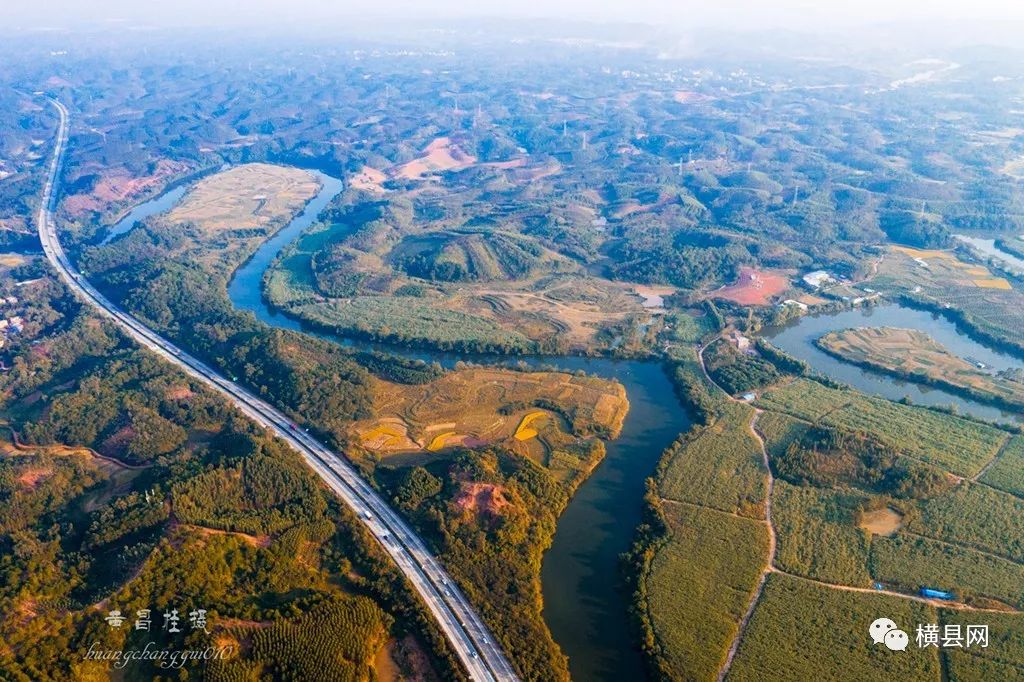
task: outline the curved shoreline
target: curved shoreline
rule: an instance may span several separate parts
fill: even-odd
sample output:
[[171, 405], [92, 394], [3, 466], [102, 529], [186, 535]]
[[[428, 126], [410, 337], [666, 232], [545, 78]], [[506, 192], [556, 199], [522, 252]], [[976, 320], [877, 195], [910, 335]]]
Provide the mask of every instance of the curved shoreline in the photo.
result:
[[264, 276], [283, 250], [314, 224], [316, 216], [308, 216], [308, 209], [262, 244], [257, 251], [233, 272], [229, 281], [229, 296], [236, 309], [252, 312], [257, 319], [269, 325], [313, 334], [356, 350], [383, 351], [405, 358], [452, 366], [459, 361], [496, 364], [522, 361], [535, 368], [550, 366], [559, 371], [582, 371], [621, 383], [630, 407], [623, 417], [618, 438], [604, 442], [605, 455], [578, 482], [570, 499], [559, 513], [549, 546], [543, 547], [539, 579], [541, 615], [554, 641], [569, 659], [570, 673], [577, 679], [612, 680], [645, 678], [647, 669], [628, 616], [631, 594], [619, 589], [621, 572], [620, 555], [628, 551], [643, 517], [645, 480], [654, 470], [664, 450], [693, 423], [687, 411], [672, 391], [672, 384], [660, 360], [578, 355], [506, 355], [490, 353], [440, 351], [429, 348], [370, 343], [315, 326], [272, 304], [264, 289]]
[[1024, 342], [1016, 342], [1006, 338], [998, 336], [982, 328], [968, 317], [966, 312], [912, 296], [904, 293], [897, 296], [895, 300], [906, 307], [939, 315], [957, 326], [958, 330], [970, 339], [978, 343], [991, 346], [996, 349], [1012, 355], [1020, 359], [1024, 359]]
[[966, 399], [985, 403], [1017, 413], [1024, 413], [1024, 402], [1016, 403], [1007, 400], [997, 395], [974, 391], [968, 388], [937, 377], [917, 375], [909, 372], [905, 372], [879, 363], [874, 363], [869, 360], [853, 358], [831, 348], [824, 343], [824, 337], [819, 337], [815, 342], [816, 347], [823, 352], [843, 362], [872, 371], [884, 373], [909, 382], [937, 388], [948, 391]]

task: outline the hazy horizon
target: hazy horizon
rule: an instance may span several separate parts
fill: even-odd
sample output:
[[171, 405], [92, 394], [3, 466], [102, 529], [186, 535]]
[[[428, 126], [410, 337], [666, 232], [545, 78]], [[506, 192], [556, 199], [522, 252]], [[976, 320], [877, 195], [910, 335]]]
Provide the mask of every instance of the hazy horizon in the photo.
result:
[[129, 0], [96, 0], [85, 6], [75, 0], [47, 0], [43, 2], [15, 2], [0, 9], [0, 22], [7, 28], [21, 31], [112, 23], [161, 27], [210, 27], [295, 26], [314, 21], [318, 28], [349, 25], [372, 17], [407, 21], [412, 18], [442, 21], [471, 18], [547, 18], [619, 23], [630, 22], [651, 24], [672, 32], [706, 28], [745, 31], [784, 29], [805, 32], [842, 32], [872, 26], [938, 27], [982, 41], [1007, 42], [1019, 35], [1013, 25], [1024, 20], [1024, 3], [1009, 7], [999, 0], [980, 0], [968, 4], [959, 0], [864, 0], [854, 7], [829, 5], [809, 0], [787, 0], [770, 4], [748, 0], [723, 0], [719, 2], [673, 2], [669, 0], [618, 0], [597, 4], [583, 0], [525, 0], [514, 5], [496, 0], [479, 0], [471, 5], [459, 0], [383, 0], [368, 7], [348, 0], [181, 0], [171, 3], [140, 3]]

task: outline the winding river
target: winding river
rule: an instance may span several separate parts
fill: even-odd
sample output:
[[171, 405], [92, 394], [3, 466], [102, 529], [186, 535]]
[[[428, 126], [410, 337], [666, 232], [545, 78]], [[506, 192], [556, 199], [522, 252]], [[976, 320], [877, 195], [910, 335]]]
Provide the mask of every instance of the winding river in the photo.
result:
[[[605, 459], [577, 491], [558, 522], [552, 547], [546, 552], [541, 569], [545, 619], [556, 641], [569, 657], [572, 677], [579, 680], [644, 680], [645, 668], [641, 654], [636, 650], [627, 611], [628, 597], [620, 588], [619, 555], [628, 550], [642, 517], [645, 479], [652, 474], [663, 451], [692, 423], [674, 394], [674, 390], [660, 363], [569, 356], [513, 358], [535, 366], [555, 366], [568, 371], [580, 370], [622, 382], [631, 404], [619, 438], [607, 444]], [[270, 308], [262, 298], [261, 287], [264, 273], [281, 249], [305, 231], [342, 186], [340, 180], [314, 171], [324, 187], [299, 216], [270, 239], [235, 274], [229, 285], [229, 296], [236, 307], [249, 311], [268, 324], [317, 335], [353, 348], [378, 350], [452, 367], [457, 361], [508, 363], [509, 356], [441, 352], [343, 338], [306, 327], [302, 323]]]
[[[532, 366], [556, 366], [568, 371], [580, 370], [623, 383], [631, 404], [620, 437], [608, 444], [606, 458], [580, 487], [559, 520], [553, 543], [545, 555], [542, 567], [544, 617], [556, 641], [569, 657], [571, 674], [577, 680], [638, 680], [646, 678], [644, 662], [635, 647], [627, 611], [628, 597], [619, 586], [619, 555], [628, 549], [641, 518], [645, 479], [652, 474], [663, 450], [691, 424], [659, 362], [564, 356], [521, 358]], [[810, 363], [815, 369], [866, 392], [897, 400], [909, 395], [916, 403], [948, 406], [954, 402], [962, 412], [986, 419], [1013, 422], [1024, 418], [933, 388], [926, 387], [844, 363], [818, 350], [813, 341], [828, 331], [855, 326], [898, 326], [924, 330], [959, 355], [973, 357], [996, 369], [1021, 365], [1013, 357], [979, 344], [960, 333], [953, 324], [937, 316], [896, 305], [886, 305], [871, 309], [853, 310], [825, 316], [808, 316], [784, 327], [766, 330], [765, 336], [782, 349]], [[267, 306], [261, 294], [263, 274], [283, 248], [305, 231], [343, 186], [340, 180], [313, 170], [323, 187], [299, 216], [262, 245], [247, 263], [237, 270], [228, 287], [232, 303], [270, 325], [313, 334], [353, 348], [379, 350], [452, 367], [458, 360], [505, 363], [509, 356], [450, 353], [366, 342], [319, 332]], [[132, 228], [135, 221], [169, 209], [181, 196], [179, 187], [135, 208], [116, 228], [118, 235]]]

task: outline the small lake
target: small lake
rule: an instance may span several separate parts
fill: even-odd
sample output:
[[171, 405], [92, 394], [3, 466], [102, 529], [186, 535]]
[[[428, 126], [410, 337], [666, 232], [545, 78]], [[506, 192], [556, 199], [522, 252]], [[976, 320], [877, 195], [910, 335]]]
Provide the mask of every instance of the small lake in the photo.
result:
[[958, 330], [955, 324], [936, 314], [895, 304], [885, 304], [879, 306], [849, 310], [834, 314], [805, 316], [783, 327], [765, 329], [762, 333], [770, 342], [790, 354], [806, 362], [816, 370], [866, 393], [896, 400], [909, 396], [915, 404], [938, 406], [956, 405], [961, 412], [983, 419], [1009, 423], [1024, 423], [1024, 416], [966, 398], [944, 390], [900, 379], [881, 372], [860, 367], [840, 360], [819, 349], [814, 342], [828, 332], [857, 327], [893, 327], [919, 330], [928, 334], [957, 356], [979, 361], [995, 371], [1024, 366], [1024, 362], [1014, 356], [975, 341]]

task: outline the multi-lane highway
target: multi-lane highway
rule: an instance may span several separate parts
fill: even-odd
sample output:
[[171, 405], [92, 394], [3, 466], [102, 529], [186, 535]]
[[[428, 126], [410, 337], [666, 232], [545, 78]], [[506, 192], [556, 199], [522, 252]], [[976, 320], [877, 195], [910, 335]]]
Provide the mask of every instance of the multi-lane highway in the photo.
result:
[[60, 114], [60, 125], [38, 215], [38, 232], [45, 254], [66, 284], [88, 303], [113, 320], [131, 337], [145, 347], [230, 399], [244, 414], [274, 433], [296, 450], [335, 493], [351, 507], [391, 557], [426, 604], [473, 680], [517, 680], [516, 675], [491, 633], [446, 572], [431, 554], [422, 540], [355, 471], [351, 464], [291, 422], [285, 415], [241, 386], [223, 377], [206, 364], [170, 343], [112, 303], [89, 283], [75, 268], [60, 245], [53, 213], [60, 172], [67, 143], [69, 114], [61, 102], [47, 98]]

